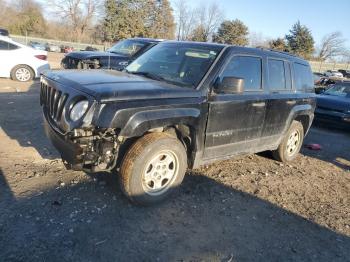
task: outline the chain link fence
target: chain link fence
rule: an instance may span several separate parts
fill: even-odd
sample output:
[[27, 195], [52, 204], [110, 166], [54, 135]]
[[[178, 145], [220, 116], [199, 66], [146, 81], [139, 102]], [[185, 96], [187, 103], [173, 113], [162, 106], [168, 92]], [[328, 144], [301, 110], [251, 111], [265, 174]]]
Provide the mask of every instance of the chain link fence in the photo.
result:
[[337, 70], [341, 69], [346, 70], [350, 70], [350, 62], [348, 63], [339, 63], [333, 62], [335, 63], [330, 63], [315, 61], [309, 61], [311, 67], [313, 72], [323, 73], [328, 70]]
[[66, 46], [73, 47], [75, 51], [76, 50], [83, 50], [87, 47], [89, 46], [97, 49], [101, 51], [105, 50], [109, 47], [103, 45], [99, 45], [84, 43], [80, 43], [64, 41], [58, 40], [41, 38], [28, 36], [13, 35], [9, 35], [13, 40], [23, 44], [27, 45], [31, 42], [37, 42], [43, 44], [49, 43], [52, 44], [59, 46]]

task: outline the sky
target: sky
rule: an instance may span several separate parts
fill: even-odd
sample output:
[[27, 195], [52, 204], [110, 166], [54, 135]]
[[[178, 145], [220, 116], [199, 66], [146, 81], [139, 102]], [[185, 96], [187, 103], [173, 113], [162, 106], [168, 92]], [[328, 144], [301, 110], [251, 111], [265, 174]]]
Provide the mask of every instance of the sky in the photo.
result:
[[[260, 33], [264, 36], [271, 38], [284, 37], [289, 31], [294, 23], [298, 20], [310, 29], [317, 45], [325, 35], [335, 31], [340, 31], [347, 40], [346, 46], [350, 48], [350, 0], [339, 0], [335, 1], [323, 0], [242, 0], [217, 0], [215, 1], [224, 11], [224, 18], [229, 20], [238, 18], [246, 24], [251, 32]], [[211, 0], [204, 1], [200, 0], [187, 0], [188, 4], [193, 7], [197, 7], [204, 3], [211, 3]], [[173, 7], [176, 0], [171, 0]]]

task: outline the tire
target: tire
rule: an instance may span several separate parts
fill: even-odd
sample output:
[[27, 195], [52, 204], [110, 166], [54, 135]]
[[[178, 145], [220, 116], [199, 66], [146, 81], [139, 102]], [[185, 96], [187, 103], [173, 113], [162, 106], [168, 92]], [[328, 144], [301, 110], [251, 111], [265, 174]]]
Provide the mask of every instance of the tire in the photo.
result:
[[289, 129], [278, 148], [274, 151], [272, 151], [272, 154], [275, 159], [282, 162], [290, 162], [294, 160], [298, 154], [303, 143], [304, 135], [304, 130], [302, 124], [299, 122], [294, 120], [291, 125]]
[[187, 167], [187, 155], [184, 147], [178, 139], [166, 133], [150, 133], [141, 138], [134, 143], [127, 152], [121, 165], [120, 172], [120, 182], [121, 188], [125, 195], [134, 203], [142, 205], [151, 205], [160, 202], [165, 199], [179, 187], [184, 177]]
[[33, 80], [35, 76], [34, 73], [34, 71], [29, 66], [25, 65], [16, 65], [11, 71], [11, 78], [14, 80], [22, 82], [25, 82]]

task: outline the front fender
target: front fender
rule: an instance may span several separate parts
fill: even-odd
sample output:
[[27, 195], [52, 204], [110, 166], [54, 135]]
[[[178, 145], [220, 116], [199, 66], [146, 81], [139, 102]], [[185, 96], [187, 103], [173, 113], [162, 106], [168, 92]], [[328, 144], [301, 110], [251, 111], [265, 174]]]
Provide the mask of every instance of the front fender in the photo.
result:
[[128, 120], [124, 128], [121, 129], [120, 136], [131, 137], [140, 136], [149, 130], [153, 128], [161, 127], [180, 124], [184, 124], [192, 126], [196, 126], [199, 122], [200, 110], [196, 108], [172, 108], [170, 109], [157, 109], [137, 112]]

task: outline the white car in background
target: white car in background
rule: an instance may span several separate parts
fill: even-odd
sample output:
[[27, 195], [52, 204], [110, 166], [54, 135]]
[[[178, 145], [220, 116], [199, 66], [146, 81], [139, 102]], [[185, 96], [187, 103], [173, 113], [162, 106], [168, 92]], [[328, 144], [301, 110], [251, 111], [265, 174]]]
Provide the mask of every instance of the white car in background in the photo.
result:
[[343, 74], [339, 72], [336, 70], [327, 70], [324, 74], [325, 76], [331, 78], [331, 77], [336, 78], [343, 78]]
[[0, 77], [11, 78], [18, 81], [24, 82], [29, 81], [39, 76], [44, 70], [51, 69], [47, 60], [47, 51], [37, 50], [16, 42], [10, 38], [5, 36], [0, 36]]

